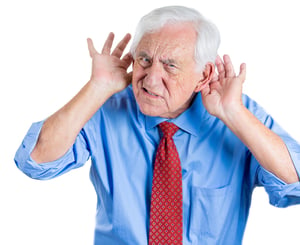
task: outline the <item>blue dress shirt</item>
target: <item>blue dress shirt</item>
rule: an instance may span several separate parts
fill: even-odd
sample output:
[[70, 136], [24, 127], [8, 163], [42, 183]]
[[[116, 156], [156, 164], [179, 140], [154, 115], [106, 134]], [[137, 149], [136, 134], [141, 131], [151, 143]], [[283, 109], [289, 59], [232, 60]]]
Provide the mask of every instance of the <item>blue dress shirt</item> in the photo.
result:
[[[97, 194], [97, 212], [95, 232], [95, 245], [103, 244], [108, 245], [146, 245], [148, 238], [150, 203], [153, 167], [156, 151], [160, 138], [160, 132], [157, 125], [166, 119], [158, 117], [152, 117], [144, 115], [140, 112], [133, 95], [131, 85], [128, 88], [110, 98], [88, 122], [81, 131], [71, 149], [61, 158], [53, 162], [38, 164], [31, 159], [30, 154], [34, 147], [43, 122], [33, 123], [16, 154], [15, 161], [18, 167], [27, 175], [36, 179], [50, 179], [82, 166], [90, 157], [91, 161], [90, 178]], [[236, 245], [241, 244], [251, 202], [251, 196], [255, 186], [264, 186], [268, 194], [272, 205], [282, 207], [300, 203], [300, 183], [288, 185], [269, 172], [263, 169], [246, 147], [219, 119], [209, 114], [203, 106], [200, 94], [195, 99], [191, 107], [175, 119], [169, 120], [176, 124], [180, 129], [173, 137], [178, 150], [182, 166], [183, 198], [183, 244], [222, 245]], [[300, 173], [300, 146], [259, 106], [247, 96], [243, 95], [243, 103], [258, 119], [282, 138], [288, 148], [298, 174]]]

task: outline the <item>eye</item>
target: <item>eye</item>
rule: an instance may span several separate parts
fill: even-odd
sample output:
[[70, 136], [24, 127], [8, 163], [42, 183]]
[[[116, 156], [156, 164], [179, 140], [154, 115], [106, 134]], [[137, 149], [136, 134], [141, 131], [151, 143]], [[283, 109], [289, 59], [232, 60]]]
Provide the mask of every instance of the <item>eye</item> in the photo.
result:
[[173, 64], [167, 64], [169, 68], [175, 68], [177, 67]]
[[147, 67], [151, 65], [151, 61], [148, 57], [140, 56], [138, 59], [139, 64], [143, 67]]
[[175, 72], [177, 69], [178, 68], [176, 64], [170, 62], [166, 62], [165, 64], [164, 62], [165, 69], [171, 72]]

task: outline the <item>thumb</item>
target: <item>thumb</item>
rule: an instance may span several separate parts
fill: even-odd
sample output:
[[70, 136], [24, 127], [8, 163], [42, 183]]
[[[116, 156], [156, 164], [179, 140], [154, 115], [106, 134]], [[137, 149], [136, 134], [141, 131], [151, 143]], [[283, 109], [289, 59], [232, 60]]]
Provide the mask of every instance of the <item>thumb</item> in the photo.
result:
[[206, 97], [210, 92], [210, 87], [208, 83], [206, 86], [202, 88], [201, 93], [202, 96]]
[[243, 84], [246, 78], [246, 64], [244, 63], [243, 62], [240, 66], [240, 71], [238, 76], [241, 80], [243, 82]]
[[91, 58], [93, 58], [94, 55], [98, 53], [97, 52], [93, 44], [93, 42], [91, 38], [88, 38], [87, 41], [89, 52]]
[[133, 61], [133, 57], [132, 57], [131, 53], [127, 53], [122, 59], [122, 61], [124, 61], [126, 65], [126, 69], [127, 68], [131, 65]]
[[132, 71], [128, 73], [125, 78], [128, 86], [130, 84], [132, 83], [132, 76], [133, 72]]

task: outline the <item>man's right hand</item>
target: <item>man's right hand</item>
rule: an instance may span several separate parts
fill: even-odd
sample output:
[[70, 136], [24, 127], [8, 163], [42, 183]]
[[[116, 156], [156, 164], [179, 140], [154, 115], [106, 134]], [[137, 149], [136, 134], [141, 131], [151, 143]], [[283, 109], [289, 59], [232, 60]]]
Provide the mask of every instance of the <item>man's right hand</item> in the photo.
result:
[[91, 82], [98, 86], [103, 90], [103, 87], [111, 95], [120, 91], [126, 88], [131, 82], [132, 72], [127, 73], [127, 70], [132, 63], [133, 59], [130, 53], [128, 53], [122, 57], [124, 50], [128, 43], [131, 38], [130, 34], [126, 34], [122, 40], [118, 44], [112, 53], [111, 50], [114, 38], [114, 34], [110, 33], [104, 45], [101, 53], [97, 52], [90, 37], [87, 39], [89, 52], [92, 59], [92, 67]]
[[127, 70], [133, 61], [131, 55], [127, 54], [122, 58], [123, 53], [130, 39], [130, 34], [126, 34], [111, 54], [111, 49], [114, 37], [114, 33], [110, 33], [103, 47], [101, 54], [97, 52], [91, 39], [88, 39], [88, 46], [90, 54], [93, 60], [92, 67], [92, 73], [91, 78], [81, 90], [64, 106], [59, 110], [45, 120], [41, 130], [36, 144], [31, 154], [32, 159], [39, 163], [49, 162], [56, 160], [65, 154], [69, 148], [73, 145], [78, 134], [84, 125], [105, 102], [112, 95], [126, 88], [131, 82], [131, 73], [128, 73]]

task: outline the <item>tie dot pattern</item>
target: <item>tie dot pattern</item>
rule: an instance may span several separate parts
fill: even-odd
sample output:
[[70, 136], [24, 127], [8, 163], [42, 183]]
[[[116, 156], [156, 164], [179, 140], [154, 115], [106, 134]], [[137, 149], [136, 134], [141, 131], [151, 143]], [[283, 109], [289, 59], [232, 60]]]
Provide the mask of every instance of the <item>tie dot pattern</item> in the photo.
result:
[[152, 189], [150, 215], [150, 222], [149, 245], [167, 245], [171, 244], [173, 245], [182, 244], [182, 235], [183, 231], [182, 224], [182, 174], [180, 161], [178, 153], [172, 137], [177, 132], [178, 128], [174, 123], [164, 122], [159, 125], [163, 133], [163, 136], [160, 141], [156, 155], [153, 178]]

